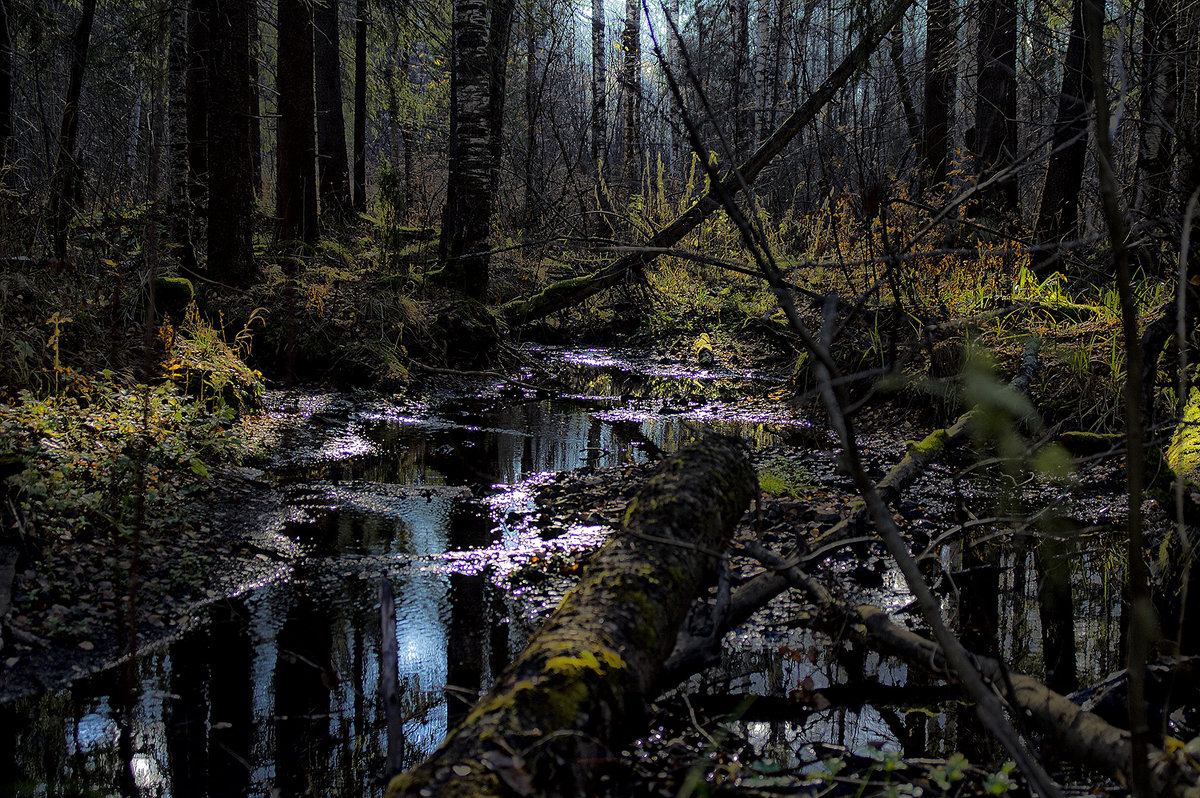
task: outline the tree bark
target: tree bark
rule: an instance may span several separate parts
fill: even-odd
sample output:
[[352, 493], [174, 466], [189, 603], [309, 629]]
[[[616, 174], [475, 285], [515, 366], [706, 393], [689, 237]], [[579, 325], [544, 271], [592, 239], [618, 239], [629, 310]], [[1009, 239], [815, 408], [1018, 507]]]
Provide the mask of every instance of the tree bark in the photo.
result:
[[367, 0], [357, 0], [356, 5], [355, 40], [355, 76], [354, 99], [353, 156], [353, 178], [354, 184], [353, 199], [355, 211], [362, 212], [366, 211], [366, 169], [365, 165], [366, 133], [367, 14], [368, 10]]
[[247, 112], [250, 104], [249, 55], [249, 0], [212, 0], [211, 33], [221, 46], [211, 48], [209, 86], [211, 101], [208, 127], [210, 160], [209, 257], [207, 270], [215, 279], [239, 287], [250, 286], [256, 275], [252, 244], [254, 195], [250, 152], [250, 118]]
[[91, 33], [96, 9], [96, 0], [84, 0], [80, 19], [72, 39], [72, 58], [67, 91], [61, 122], [55, 165], [50, 193], [50, 213], [53, 232], [54, 256], [61, 261], [66, 255], [69, 222], [77, 200], [77, 177], [76, 148], [78, 132], [78, 107], [87, 60]]
[[261, 51], [261, 39], [258, 6], [257, 0], [251, 0], [248, 11], [249, 59], [249, 80], [250, 84], [249, 105], [249, 141], [251, 172], [251, 182], [255, 199], [261, 199], [263, 188], [262, 174], [261, 99], [259, 62]]
[[[1172, 201], [1172, 154], [1173, 132], [1177, 122], [1180, 86], [1180, 57], [1177, 51], [1177, 35], [1176, 8], [1162, 0], [1146, 0], [1143, 15], [1142, 40], [1142, 73], [1140, 81], [1138, 175], [1134, 205], [1147, 219], [1158, 222], [1173, 217], [1179, 203]], [[1174, 225], [1168, 225], [1168, 230], [1174, 231]]]
[[605, 28], [603, 0], [592, 0], [591, 11], [591, 52], [592, 60], [591, 83], [591, 163], [594, 174], [598, 211], [597, 236], [607, 237], [612, 235], [611, 204], [608, 200], [608, 188], [606, 184], [607, 138], [607, 54], [605, 50]]
[[317, 238], [317, 204], [314, 125], [315, 113], [313, 69], [313, 28], [311, 10], [306, 0], [278, 0], [279, 53], [278, 58], [278, 86], [277, 199], [276, 212], [279, 228], [279, 238], [283, 240], [297, 239], [314, 245]]
[[481, 301], [486, 299], [489, 279], [489, 240], [497, 179], [500, 135], [509, 33], [511, 29], [512, 0], [454, 0], [452, 25], [453, 51], [449, 156], [449, 178], [441, 237], [442, 281], [469, 297]]
[[980, 27], [977, 52], [979, 68], [975, 109], [974, 150], [976, 161], [976, 173], [980, 181], [996, 178], [989, 188], [982, 193], [983, 200], [975, 209], [998, 216], [1004, 220], [1015, 220], [1019, 207], [1017, 178], [1011, 172], [1017, 151], [1016, 98], [1017, 6], [1009, 0], [979, 0]]
[[171, 236], [181, 267], [187, 272], [195, 273], [197, 266], [193, 236], [193, 217], [190, 160], [188, 93], [189, 79], [189, 35], [188, 31], [191, 0], [172, 0], [170, 12], [170, 35], [168, 47], [169, 96], [168, 117], [168, 134], [170, 142], [171, 173], [168, 196]]
[[[1082, 19], [1083, 0], [1073, 0], [1070, 37], [1064, 63], [1064, 70], [1050, 155], [1033, 236], [1034, 244], [1055, 244], [1074, 234], [1077, 222], [1080, 194], [1087, 151], [1087, 115], [1092, 96], [1091, 74]], [[1030, 265], [1035, 270], [1058, 260], [1058, 253], [1052, 249], [1034, 249]]]
[[623, 107], [622, 120], [622, 158], [624, 185], [627, 199], [637, 193], [640, 185], [641, 165], [641, 126], [640, 107], [642, 91], [641, 80], [640, 31], [641, 7], [640, 0], [626, 0], [625, 24], [622, 36], [623, 63], [621, 77], [621, 86]]
[[9, 162], [9, 156], [13, 131], [12, 105], [13, 61], [13, 48], [9, 20], [9, 0], [0, 0], [0, 183], [9, 180], [6, 168]]
[[705, 586], [749, 501], [757, 492], [757, 481], [741, 442], [716, 437], [669, 457], [628, 506], [621, 530], [593, 557], [579, 585], [571, 591], [489, 693], [425, 763], [390, 782], [385, 796], [511, 796], [537, 794], [587, 795], [591, 764], [638, 731], [655, 688], [657, 671], [670, 650], [694, 596]]
[[341, 77], [339, 0], [324, 0], [313, 5], [315, 29], [314, 46], [314, 68], [316, 88], [317, 137], [319, 195], [322, 216], [335, 221], [343, 218], [352, 205], [349, 166], [347, 154]]
[[607, 267], [589, 276], [557, 282], [530, 299], [511, 301], [500, 308], [505, 320], [512, 325], [525, 324], [581, 302], [619, 283], [654, 260], [661, 251], [671, 248], [722, 205], [718, 198], [723, 193], [735, 198], [744, 186], [752, 186], [761, 171], [817, 114], [867, 61], [881, 40], [903, 15], [914, 0], [895, 0], [822, 84], [756, 151], [738, 170], [730, 173], [716, 186], [669, 224], [655, 233], [645, 245], [646, 252], [636, 252], [619, 258]]
[[929, 185], [936, 187], [946, 182], [950, 152], [950, 110], [954, 105], [956, 61], [954, 11], [950, 0], [929, 0], [927, 13], [924, 100], [925, 109], [922, 154], [930, 175]]
[[208, 132], [207, 127], [209, 116], [208, 64], [210, 44], [210, 0], [187, 0], [187, 58], [186, 77], [188, 200], [193, 222], [206, 213], [208, 176]]

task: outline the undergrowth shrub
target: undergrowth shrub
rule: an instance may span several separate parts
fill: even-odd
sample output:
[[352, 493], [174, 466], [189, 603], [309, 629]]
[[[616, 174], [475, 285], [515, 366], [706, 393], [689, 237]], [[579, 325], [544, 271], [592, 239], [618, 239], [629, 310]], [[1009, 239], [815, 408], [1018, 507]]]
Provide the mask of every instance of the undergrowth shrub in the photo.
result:
[[137, 503], [141, 501], [145, 529], [166, 531], [190, 513], [182, 498], [205, 488], [211, 462], [238, 457], [243, 443], [230, 430], [235, 414], [231, 408], [209, 409], [169, 385], [123, 387], [108, 370], [94, 380], [76, 378], [69, 393], [40, 398], [25, 390], [0, 415], [0, 448], [19, 457], [24, 469], [7, 480], [10, 493], [21, 509], [27, 533], [43, 543], [106, 535], [122, 538], [131, 536], [137, 523]]

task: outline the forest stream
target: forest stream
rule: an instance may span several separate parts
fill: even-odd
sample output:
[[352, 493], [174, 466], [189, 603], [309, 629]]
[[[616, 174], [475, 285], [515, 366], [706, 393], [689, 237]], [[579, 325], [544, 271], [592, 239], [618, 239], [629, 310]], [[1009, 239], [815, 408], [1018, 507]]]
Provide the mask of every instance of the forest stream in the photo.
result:
[[[278, 440], [272, 459], [248, 474], [285, 500], [253, 518], [261, 568], [231, 598], [215, 601], [189, 631], [127, 664], [0, 708], [0, 793], [26, 795], [380, 795], [386, 732], [379, 693], [379, 578], [386, 577], [395, 589], [405, 768], [427, 757], [516, 653], [615, 522], [620, 502], [588, 507], [589, 498], [627, 499], [647, 464], [709, 430], [748, 439], [762, 472], [786, 441], [800, 461], [791, 472], [832, 509], [798, 516], [797, 528], [814, 528], [837, 517], [838, 495], [852, 496], [836, 468], [837, 450], [818, 420], [799, 418], [766, 397], [776, 381], [753, 373], [704, 368], [642, 353], [589, 349], [538, 349], [532, 353], [572, 389], [551, 395], [521, 381], [476, 377], [418, 402], [395, 403], [382, 395], [273, 391], [265, 403]], [[627, 756], [649, 760], [697, 734], [688, 713], [731, 717], [720, 726], [726, 746], [769, 779], [771, 767], [797, 768], [833, 750], [943, 757], [979, 744], [971, 712], [898, 662], [836, 646], [795, 622], [779, 602], [725, 642], [723, 663], [666, 700], [685, 721], [678, 735], [665, 726], [631, 746]], [[1080, 676], [1090, 682], [1112, 669], [1117, 621], [1099, 564], [1078, 569]], [[1036, 606], [1014, 553], [1003, 558], [997, 583], [1007, 605], [997, 634], [1005, 657], [1019, 666], [1039, 657]], [[904, 580], [875, 553], [828, 560], [869, 600], [914, 627]], [[950, 466], [932, 468], [900, 510], [916, 533], [988, 489], [962, 485]], [[863, 439], [871, 467], [884, 468], [904, 451], [893, 435]], [[1112, 495], [1083, 497], [1073, 513], [1099, 523], [1122, 512]], [[739, 702], [740, 694], [776, 697], [770, 707]], [[691, 755], [718, 758], [699, 737]], [[828, 440], [827, 445], [794, 446], [800, 440]]]

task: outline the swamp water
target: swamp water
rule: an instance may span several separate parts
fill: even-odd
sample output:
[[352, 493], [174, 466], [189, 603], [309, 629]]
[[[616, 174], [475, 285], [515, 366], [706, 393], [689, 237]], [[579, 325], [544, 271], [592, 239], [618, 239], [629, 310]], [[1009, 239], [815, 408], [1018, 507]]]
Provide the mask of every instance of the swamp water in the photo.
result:
[[[547, 527], [533, 523], [534, 489], [552, 473], [647, 461], [649, 453], [674, 450], [708, 428], [749, 438], [756, 446], [774, 442], [803, 423], [736, 401], [753, 375], [692, 370], [606, 351], [541, 351], [540, 355], [579, 391], [549, 398], [512, 384], [482, 384], [473, 393], [419, 406], [396, 406], [376, 397], [277, 391], [268, 398], [268, 410], [280, 423], [280, 442], [263, 478], [279, 482], [287, 500], [257, 520], [258, 532], [297, 556], [273, 562], [273, 575], [210, 608], [202, 621], [175, 641], [114, 670], [76, 681], [71, 687], [0, 707], [0, 794], [186, 796], [379, 796], [386, 743], [379, 687], [379, 580], [385, 575], [394, 586], [406, 767], [426, 757], [515, 654], [554, 602], [511, 578], [517, 569], [595, 547], [608, 528], [588, 523]], [[869, 655], [852, 668], [831, 661], [827, 643], [791, 623], [785, 608], [728, 640], [721, 673], [691, 682], [699, 703], [745, 693], [795, 699], [848, 677], [888, 687], [910, 685], [905, 666]], [[761, 757], [791, 764], [819, 755], [825, 743], [856, 750], [881, 745], [915, 755], [954, 750], [956, 713], [863, 704], [870, 691], [850, 689], [857, 699], [792, 720], [745, 708], [730, 729]], [[910, 598], [893, 571], [871, 600], [896, 610]]]

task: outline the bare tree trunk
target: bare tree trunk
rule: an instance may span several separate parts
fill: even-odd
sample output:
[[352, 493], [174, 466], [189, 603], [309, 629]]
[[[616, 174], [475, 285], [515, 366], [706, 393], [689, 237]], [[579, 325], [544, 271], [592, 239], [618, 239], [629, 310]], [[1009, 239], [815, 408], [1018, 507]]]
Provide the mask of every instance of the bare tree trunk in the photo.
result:
[[207, 271], [217, 279], [234, 286], [245, 287], [252, 283], [256, 275], [252, 244], [254, 195], [252, 183], [250, 149], [250, 119], [246, 111], [250, 104], [248, 17], [251, 0], [212, 0], [211, 34], [222, 45], [211, 49], [209, 140], [210, 153], [209, 257]]
[[918, 146], [922, 140], [922, 133], [919, 121], [917, 117], [903, 59], [904, 45], [903, 20], [892, 36], [889, 51], [889, 56], [894, 70], [905, 120], [912, 146]]
[[956, 54], [954, 28], [954, 11], [950, 0], [929, 0], [927, 16], [924, 97], [925, 112], [922, 151], [926, 167], [930, 173], [930, 185], [936, 187], [946, 182], [950, 150], [950, 111], [954, 103]]
[[[1142, 44], [1142, 73], [1140, 82], [1138, 174], [1134, 207], [1146, 218], [1154, 222], [1160, 222], [1174, 215], [1176, 203], [1172, 198], [1172, 142], [1177, 120], [1180, 89], [1180, 56], [1177, 52], [1177, 34], [1176, 9], [1161, 0], [1146, 0], [1143, 15]], [[1168, 229], [1174, 239], [1174, 226], [1169, 224]]]
[[171, 159], [171, 174], [169, 186], [169, 207], [171, 238], [177, 250], [181, 267], [187, 272], [195, 272], [197, 268], [192, 228], [193, 216], [190, 163], [188, 95], [189, 73], [188, 33], [190, 0], [172, 0], [170, 14], [170, 33], [168, 58], [169, 92], [168, 124]]
[[976, 173], [981, 181], [997, 178], [983, 194], [982, 211], [999, 216], [1006, 223], [1015, 221], [1019, 208], [1017, 178], [1011, 172], [1017, 152], [1016, 95], [1017, 6], [1009, 0], [980, 0], [979, 7], [978, 73], [973, 152], [976, 159]]
[[626, 198], [633, 196], [640, 186], [641, 166], [641, 122], [640, 107], [642, 91], [641, 82], [640, 28], [641, 6], [639, 0], [626, 0], [625, 25], [622, 36], [623, 60], [621, 83], [623, 110], [623, 175]]
[[250, 100], [249, 105], [251, 182], [255, 198], [261, 199], [263, 190], [262, 173], [261, 112], [261, 99], [259, 61], [261, 50], [261, 36], [259, 26], [258, 0], [251, 0], [248, 10]]
[[77, 201], [77, 165], [75, 160], [78, 131], [78, 107], [86, 65], [97, 0], [84, 0], [80, 19], [72, 40], [72, 59], [66, 98], [63, 110], [55, 165], [50, 192], [50, 210], [55, 258], [62, 260], [66, 257], [69, 222]]
[[210, 0], [188, 0], [187, 25], [188, 44], [187, 49], [186, 95], [187, 121], [188, 198], [193, 225], [193, 242], [196, 238], [196, 219], [205, 216], [207, 208], [208, 164], [208, 132], [207, 128], [209, 113], [208, 64], [210, 44]]
[[591, 89], [591, 165], [596, 188], [598, 211], [597, 235], [601, 237], [612, 236], [611, 206], [607, 199], [606, 171], [607, 152], [607, 110], [606, 106], [607, 88], [607, 53], [605, 49], [605, 28], [603, 0], [592, 0], [591, 37], [592, 55]]
[[343, 218], [352, 205], [342, 98], [339, 0], [324, 0], [313, 5], [315, 29], [314, 46], [314, 70], [316, 86], [318, 176], [321, 214], [335, 220]]
[[731, 91], [731, 104], [734, 116], [732, 141], [735, 150], [733, 158], [753, 145], [750, 140], [753, 135], [753, 119], [751, 106], [753, 94], [753, 90], [750, 78], [749, 0], [730, 0], [730, 10], [732, 26], [733, 56], [733, 71]]
[[353, 200], [355, 209], [362, 213], [366, 208], [366, 126], [367, 18], [368, 7], [367, 0], [357, 0], [356, 5], [355, 40], [355, 78], [354, 101], [353, 156], [354, 185]]
[[[1033, 236], [1034, 244], [1055, 244], [1074, 234], [1077, 222], [1080, 194], [1087, 151], [1088, 108], [1092, 98], [1092, 82], [1082, 18], [1084, 0], [1073, 0], [1069, 41], [1064, 64], [1063, 78], [1052, 142], [1052, 146]], [[1058, 252], [1042, 248], [1033, 252], [1030, 265], [1035, 269], [1058, 260]]]
[[487, 0], [455, 0], [453, 11], [453, 30], [449, 164], [450, 171], [441, 238], [442, 280], [469, 297], [481, 301], [486, 299], [489, 277], [489, 239], [495, 199], [508, 34], [511, 28], [512, 0], [500, 0], [493, 5]]
[[13, 47], [9, 22], [9, 4], [12, 0], [0, 0], [0, 184], [9, 179], [6, 169], [8, 162], [13, 131], [12, 100], [13, 94], [12, 90], [13, 78], [12, 66], [13, 60]]
[[538, 11], [531, 4], [525, 15], [526, 37], [526, 63], [524, 99], [525, 103], [526, 135], [524, 162], [524, 226], [531, 230], [537, 226], [539, 214], [535, 204], [537, 194], [534, 175], [534, 164], [536, 159], [538, 119], [540, 112], [540, 88], [537, 84], [537, 61], [536, 54], [538, 42], [537, 21]]
[[279, 113], [277, 153], [277, 212], [280, 239], [298, 239], [313, 245], [317, 238], [317, 207], [314, 122], [315, 114], [313, 68], [313, 27], [310, 7], [305, 0], [279, 0], [278, 11], [279, 46], [278, 65], [278, 99]]

